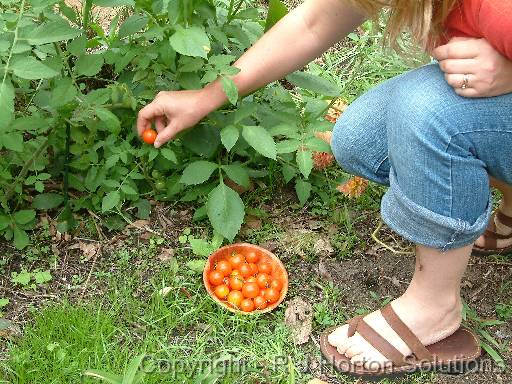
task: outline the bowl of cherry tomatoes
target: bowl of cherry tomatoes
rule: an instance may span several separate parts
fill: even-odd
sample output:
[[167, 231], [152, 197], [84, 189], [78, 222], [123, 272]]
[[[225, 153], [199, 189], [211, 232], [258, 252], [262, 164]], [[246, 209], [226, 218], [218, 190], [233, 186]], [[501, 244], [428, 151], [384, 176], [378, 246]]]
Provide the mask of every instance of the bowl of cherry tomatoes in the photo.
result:
[[261, 247], [245, 243], [239, 243], [222, 247], [210, 255], [203, 272], [203, 281], [208, 294], [220, 305], [232, 312], [246, 314], [270, 312], [283, 301], [288, 289], [288, 274], [281, 260], [271, 252]]

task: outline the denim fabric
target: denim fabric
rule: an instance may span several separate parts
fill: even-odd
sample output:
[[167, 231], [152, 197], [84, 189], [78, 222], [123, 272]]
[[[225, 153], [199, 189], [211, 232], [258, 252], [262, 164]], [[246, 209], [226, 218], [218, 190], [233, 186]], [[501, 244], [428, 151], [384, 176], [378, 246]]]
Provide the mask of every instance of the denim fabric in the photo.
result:
[[389, 186], [381, 205], [382, 218], [390, 227], [406, 239], [425, 246], [446, 250], [471, 244], [483, 233], [490, 217], [492, 206], [488, 175], [512, 184], [512, 94], [491, 98], [470, 99], [458, 96], [446, 82], [438, 64], [431, 64], [409, 72], [385, 82], [371, 90], [352, 103], [335, 125], [332, 140], [332, 150], [338, 162], [346, 171]]

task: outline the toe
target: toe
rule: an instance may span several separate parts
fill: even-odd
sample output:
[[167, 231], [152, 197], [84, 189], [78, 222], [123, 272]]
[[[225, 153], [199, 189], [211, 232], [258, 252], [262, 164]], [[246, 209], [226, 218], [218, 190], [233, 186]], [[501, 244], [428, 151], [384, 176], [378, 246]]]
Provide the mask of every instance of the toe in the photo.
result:
[[345, 350], [345, 354], [348, 358], [352, 358], [357, 355], [361, 354], [364, 350], [362, 346], [357, 344], [354, 344]]
[[328, 335], [328, 341], [332, 346], [337, 347], [343, 344], [346, 340], [347, 338], [348, 328], [347, 324], [343, 326], [338, 328]]
[[368, 370], [373, 372], [381, 370], [392, 365], [393, 364], [382, 355], [380, 353], [376, 352], [377, 353], [366, 356], [366, 360], [364, 364], [364, 368]]

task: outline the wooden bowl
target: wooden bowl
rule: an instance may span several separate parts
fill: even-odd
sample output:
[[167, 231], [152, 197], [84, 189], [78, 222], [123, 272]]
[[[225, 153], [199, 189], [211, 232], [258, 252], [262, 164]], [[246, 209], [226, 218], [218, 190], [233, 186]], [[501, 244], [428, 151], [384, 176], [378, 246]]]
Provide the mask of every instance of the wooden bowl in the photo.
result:
[[[223, 307], [232, 312], [248, 315], [258, 313], [264, 313], [269, 312], [276, 308], [284, 299], [288, 290], [288, 274], [283, 264], [279, 258], [271, 252], [261, 247], [247, 243], [237, 243], [220, 248], [209, 256], [208, 260], [205, 265], [203, 272], [203, 282], [206, 289], [211, 298]], [[281, 291], [279, 300], [273, 304], [269, 304], [264, 310], [255, 310], [251, 312], [244, 312], [232, 306], [226, 301], [221, 301], [214, 293], [213, 285], [208, 281], [208, 276], [210, 272], [215, 266], [218, 261], [222, 259], [227, 259], [228, 256], [234, 253], [239, 253], [244, 254], [249, 251], [254, 251], [259, 255], [260, 259], [269, 262], [272, 266], [272, 270], [271, 277], [278, 278], [283, 282], [283, 287]]]

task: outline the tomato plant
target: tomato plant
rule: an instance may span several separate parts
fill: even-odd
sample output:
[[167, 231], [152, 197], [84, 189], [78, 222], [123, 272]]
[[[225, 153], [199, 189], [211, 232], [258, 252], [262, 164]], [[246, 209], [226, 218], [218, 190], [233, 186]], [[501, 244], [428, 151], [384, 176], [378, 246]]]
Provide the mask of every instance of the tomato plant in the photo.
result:
[[[37, 225], [37, 211], [49, 211], [57, 216], [59, 232], [73, 230], [78, 224], [76, 217], [87, 210], [101, 212], [109, 229], [119, 228], [137, 218], [149, 218], [151, 206], [149, 200], [194, 202], [197, 208], [194, 220], [208, 218], [215, 231], [230, 241], [236, 236], [244, 219], [245, 208], [238, 192], [227, 185], [235, 184], [247, 189], [254, 179], [266, 177], [269, 164], [275, 162], [286, 183], [294, 182], [300, 203], [304, 204], [312, 192], [313, 151], [330, 152], [329, 145], [315, 137], [315, 132], [333, 129], [331, 123], [322, 119], [330, 99], [340, 94], [337, 86], [318, 76], [301, 72], [288, 76], [287, 80], [298, 87], [302, 95], [299, 100], [278, 83], [241, 99], [230, 77], [239, 71], [231, 65], [284, 11], [278, 6], [279, 16], [271, 13], [265, 22], [265, 11], [244, 0], [157, 0], [86, 0], [82, 9], [75, 9], [58, 0], [2, 0], [0, 11], [0, 188], [0, 233], [20, 250], [31, 242], [27, 233]], [[137, 111], [162, 90], [197, 89], [220, 77], [230, 104], [202, 121], [195, 128], [157, 150], [141, 142], [133, 129]], [[123, 6], [106, 31], [90, 17], [94, 5], [108, 7]]]

